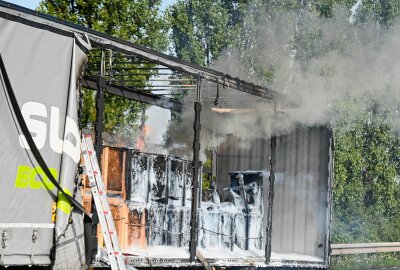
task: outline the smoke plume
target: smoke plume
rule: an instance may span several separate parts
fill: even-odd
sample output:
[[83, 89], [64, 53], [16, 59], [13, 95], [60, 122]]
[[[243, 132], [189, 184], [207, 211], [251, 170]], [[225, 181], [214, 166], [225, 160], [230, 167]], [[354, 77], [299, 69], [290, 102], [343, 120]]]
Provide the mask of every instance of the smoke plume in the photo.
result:
[[[256, 138], [269, 138], [271, 134], [286, 134], [299, 126], [309, 126], [335, 124], [341, 112], [337, 108], [341, 102], [350, 100], [360, 104], [360, 110], [368, 109], [361, 103], [367, 95], [378, 102], [377, 107], [383, 109], [396, 103], [400, 96], [400, 51], [397, 46], [400, 42], [400, 28], [396, 25], [389, 30], [385, 29], [373, 22], [355, 22], [355, 11], [336, 7], [331, 18], [321, 17], [317, 11], [303, 10], [296, 12], [288, 12], [269, 18], [264, 25], [257, 25], [257, 41], [245, 51], [228, 51], [213, 64], [213, 68], [248, 81], [271, 88], [285, 95], [285, 98], [277, 101], [277, 114], [273, 114], [274, 104], [266, 100], [225, 87], [202, 82], [202, 149], [222, 142], [224, 137], [232, 134], [240, 138], [242, 147], [246, 147], [248, 142]], [[193, 135], [193, 104], [196, 94], [192, 93], [184, 98], [185, 108], [181, 122], [172, 124], [168, 134], [179, 143], [170, 149], [186, 151], [191, 147]], [[259, 70], [271, 72], [268, 78], [261, 78]], [[394, 116], [390, 119], [392, 126], [398, 126], [398, 117]]]
[[[215, 68], [239, 77], [271, 88], [284, 94], [287, 98], [278, 102], [277, 106], [278, 114], [276, 123], [274, 124], [275, 132], [288, 132], [299, 124], [307, 126], [333, 124], [339, 115], [335, 105], [345, 100], [361, 101], [365, 96], [371, 96], [378, 100], [379, 107], [384, 108], [392, 104], [394, 99], [398, 99], [400, 95], [400, 66], [398, 45], [400, 41], [400, 31], [398, 25], [389, 30], [383, 29], [375, 23], [366, 22], [355, 24], [354, 17], [350, 10], [336, 7], [331, 18], [323, 18], [316, 12], [307, 11], [294, 13], [285, 13], [269, 20], [261, 28], [261, 36], [253, 48], [241, 53], [229, 52], [215, 63]], [[244, 72], [245, 68], [241, 64], [245, 58], [250, 59], [254, 69], [272, 69], [272, 78], [268, 84], [255, 76], [250, 66], [250, 72]], [[266, 118], [258, 103], [257, 108], [261, 119]], [[245, 124], [248, 119], [242, 119]]]

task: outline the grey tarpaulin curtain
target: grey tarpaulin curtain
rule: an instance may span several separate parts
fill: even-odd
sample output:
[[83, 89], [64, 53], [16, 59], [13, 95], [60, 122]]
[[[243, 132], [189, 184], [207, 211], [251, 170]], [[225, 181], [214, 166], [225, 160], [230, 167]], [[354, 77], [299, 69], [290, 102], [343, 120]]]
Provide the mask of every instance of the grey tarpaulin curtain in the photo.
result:
[[[77, 164], [80, 158], [80, 133], [77, 123], [77, 80], [81, 67], [86, 59], [85, 51], [90, 49], [90, 44], [85, 38], [69, 33], [41, 27], [37, 24], [31, 24], [10, 19], [0, 18], [0, 49], [7, 71], [21, 110], [33, 138], [52, 173], [66, 192], [74, 193]], [[55, 257], [55, 269], [80, 269], [85, 262], [84, 255], [83, 222], [82, 214], [71, 210], [70, 204], [63, 196], [59, 196], [56, 189], [47, 178], [34, 159], [16, 122], [1, 77], [0, 90], [0, 172], [0, 230], [2, 245], [0, 245], [0, 265], [25, 264], [29, 265], [36, 264], [46, 265], [51, 263], [50, 253], [56, 240]], [[80, 192], [77, 197], [80, 201]]]

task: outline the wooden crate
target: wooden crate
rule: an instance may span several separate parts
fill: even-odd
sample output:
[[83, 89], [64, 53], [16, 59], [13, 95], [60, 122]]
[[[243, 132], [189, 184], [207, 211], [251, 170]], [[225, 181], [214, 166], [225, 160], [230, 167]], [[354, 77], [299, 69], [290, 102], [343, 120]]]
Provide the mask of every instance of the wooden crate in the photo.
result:
[[110, 147], [104, 147], [102, 157], [102, 174], [105, 187], [109, 196], [119, 196], [125, 200], [126, 198], [126, 150]]
[[[124, 200], [126, 197], [125, 187], [126, 183], [125, 171], [126, 165], [126, 150], [110, 147], [104, 147], [103, 150], [101, 164], [102, 176], [113, 218], [121, 249], [125, 248], [124, 244], [126, 241], [126, 227], [126, 220], [128, 208]], [[104, 247], [104, 241], [100, 226], [99, 224], [97, 232], [99, 246]]]
[[[126, 231], [125, 226], [126, 228], [125, 223], [127, 208], [126, 204], [122, 199], [116, 198], [108, 198], [108, 200], [112, 214], [121, 249], [123, 250], [125, 248], [124, 243], [126, 242], [125, 239], [125, 233]], [[97, 228], [97, 231], [98, 243], [100, 247], [104, 247], [105, 245], [101, 229], [101, 225], [99, 224]]]
[[142, 249], [147, 248], [147, 238], [146, 234], [147, 218], [147, 209], [140, 212], [135, 210], [133, 211], [128, 211], [126, 221], [126, 230], [125, 247], [138, 247]]
[[83, 196], [83, 206], [88, 213], [91, 213], [92, 207], [91, 208], [92, 204], [92, 195], [90, 194], [84, 193]]
[[[120, 244], [121, 250], [125, 250], [131, 247], [138, 247], [143, 249], [147, 248], [146, 228], [147, 218], [147, 212], [145, 209], [141, 214], [137, 211], [129, 211], [126, 202], [126, 151], [122, 149], [111, 147], [104, 147], [102, 155], [101, 166], [103, 182], [107, 192], [108, 200], [112, 214]], [[83, 192], [83, 203], [85, 208], [89, 213], [91, 210], [92, 196], [87, 177], [85, 175], [83, 178], [84, 185]], [[98, 246], [103, 247], [105, 246], [100, 224], [97, 228]]]

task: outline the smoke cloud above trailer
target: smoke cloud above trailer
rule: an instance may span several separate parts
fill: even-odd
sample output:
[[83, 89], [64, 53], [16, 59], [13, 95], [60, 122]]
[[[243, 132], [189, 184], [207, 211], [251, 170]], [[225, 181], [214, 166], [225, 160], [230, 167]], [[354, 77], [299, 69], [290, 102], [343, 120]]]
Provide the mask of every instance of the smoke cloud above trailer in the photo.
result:
[[[253, 48], [240, 53], [232, 51], [228, 52], [214, 64], [214, 68], [281, 92], [286, 96], [285, 100], [279, 101], [277, 105], [277, 120], [274, 126], [275, 133], [289, 132], [299, 125], [311, 126], [318, 125], [334, 124], [340, 115], [336, 109], [338, 104], [344, 101], [353, 101], [359, 104], [361, 110], [366, 109], [361, 102], [368, 98], [377, 101], [378, 110], [392, 105], [394, 100], [400, 97], [400, 81], [399, 77], [400, 67], [398, 45], [400, 41], [400, 30], [397, 24], [390, 30], [386, 30], [372, 22], [356, 23], [350, 10], [342, 8], [335, 8], [332, 18], [321, 18], [318, 13], [304, 10], [296, 13], [285, 13], [272, 18], [263, 25], [259, 31], [261, 36]], [[267, 84], [255, 76], [257, 69], [271, 70], [273, 76]], [[261, 119], [265, 119], [265, 111], [262, 104], [253, 105]], [[248, 68], [243, 67], [241, 59], [247, 58], [252, 60], [253, 67], [247, 73]], [[260, 125], [255, 125], [250, 134], [258, 133]], [[231, 125], [221, 120], [219, 129], [224, 129], [224, 124]], [[393, 117], [392, 122], [393, 126], [397, 126], [397, 117]], [[248, 119], [244, 118], [242, 123], [247, 123]], [[241, 126], [237, 121], [235, 126]]]
[[[274, 104], [260, 98], [248, 95], [221, 85], [207, 84], [202, 85], [202, 148], [220, 144], [225, 136], [234, 135], [240, 138], [241, 147], [247, 148], [250, 141], [256, 138], [269, 138], [271, 133], [284, 134], [294, 130], [298, 126], [334, 125], [340, 114], [337, 109], [339, 103], [350, 101], [358, 105], [358, 110], [366, 110], [365, 101], [372, 98], [377, 104], [378, 110], [393, 105], [393, 101], [400, 97], [399, 78], [400, 66], [398, 45], [400, 41], [400, 31], [397, 25], [388, 31], [371, 22], [356, 23], [351, 10], [338, 7], [334, 10], [331, 18], [321, 18], [318, 13], [305, 10], [281, 14], [271, 18], [258, 28], [259, 37], [252, 48], [242, 52], [228, 51], [213, 64], [213, 68], [240, 78], [271, 88], [284, 94], [285, 98], [278, 101], [276, 109], [275, 123], [272, 124]], [[193, 134], [193, 103], [196, 93], [191, 93], [185, 96], [183, 117], [179, 123], [173, 122], [168, 134], [178, 142], [184, 142], [185, 150], [191, 145]], [[272, 75], [267, 83], [256, 76], [256, 69], [269, 70]], [[243, 66], [243, 59], [251, 59], [252, 67]], [[392, 126], [398, 126], [398, 117], [391, 117]], [[177, 150], [179, 143], [167, 148]]]

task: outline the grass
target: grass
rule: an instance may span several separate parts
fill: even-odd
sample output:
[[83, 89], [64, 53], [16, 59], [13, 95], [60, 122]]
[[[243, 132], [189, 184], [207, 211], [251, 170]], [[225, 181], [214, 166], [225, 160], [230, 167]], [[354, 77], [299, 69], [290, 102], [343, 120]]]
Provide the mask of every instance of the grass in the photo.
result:
[[359, 270], [374, 269], [396, 267], [400, 267], [400, 253], [384, 253], [380, 254], [370, 254], [350, 255], [336, 256], [332, 256], [331, 266], [331, 270]]

